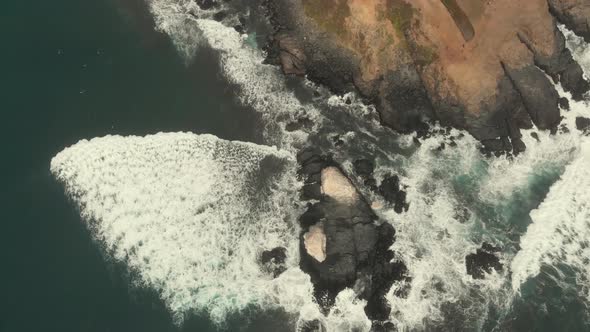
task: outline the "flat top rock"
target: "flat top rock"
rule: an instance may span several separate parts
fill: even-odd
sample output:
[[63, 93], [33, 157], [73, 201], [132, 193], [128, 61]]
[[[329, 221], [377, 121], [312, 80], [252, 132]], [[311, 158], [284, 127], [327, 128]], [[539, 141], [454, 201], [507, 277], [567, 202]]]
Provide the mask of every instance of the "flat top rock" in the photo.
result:
[[304, 234], [304, 245], [306, 250], [308, 254], [319, 262], [323, 262], [326, 258], [326, 236], [324, 232], [323, 225], [322, 223], [319, 223], [310, 227], [308, 232]]
[[326, 167], [321, 172], [321, 182], [322, 184], [321, 189], [323, 194], [334, 199], [340, 203], [349, 204], [355, 204], [359, 199], [359, 195], [356, 189], [349, 179], [336, 167]]

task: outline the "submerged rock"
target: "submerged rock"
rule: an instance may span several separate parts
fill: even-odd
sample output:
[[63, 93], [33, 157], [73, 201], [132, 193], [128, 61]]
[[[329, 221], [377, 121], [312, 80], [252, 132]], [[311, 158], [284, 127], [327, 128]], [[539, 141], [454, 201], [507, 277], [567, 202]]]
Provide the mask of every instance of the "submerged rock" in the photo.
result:
[[286, 270], [285, 262], [286, 258], [286, 249], [282, 247], [277, 247], [271, 250], [267, 250], [263, 251], [260, 260], [264, 270], [271, 273], [275, 278]]
[[467, 273], [476, 279], [483, 279], [486, 273], [490, 273], [494, 270], [501, 271], [503, 267], [498, 256], [500, 249], [489, 244], [484, 242], [481, 248], [477, 249], [476, 253], [473, 253], [466, 256], [466, 265]]
[[381, 183], [379, 187], [379, 192], [387, 202], [394, 205], [394, 209], [397, 213], [401, 213], [408, 210], [409, 205], [406, 201], [406, 192], [400, 188], [399, 179], [397, 175], [387, 175]]
[[301, 324], [297, 329], [297, 332], [324, 332], [327, 330], [326, 329], [319, 320], [315, 319], [317, 320], [306, 321], [302, 323]]
[[589, 118], [581, 117], [577, 117], [576, 120], [576, 128], [581, 131], [588, 131], [590, 128], [590, 120]]

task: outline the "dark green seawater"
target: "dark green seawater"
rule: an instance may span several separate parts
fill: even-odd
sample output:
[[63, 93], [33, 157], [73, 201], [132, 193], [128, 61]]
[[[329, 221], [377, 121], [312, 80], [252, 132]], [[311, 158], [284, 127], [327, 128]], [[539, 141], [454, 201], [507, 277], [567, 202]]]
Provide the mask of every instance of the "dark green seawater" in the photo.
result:
[[[164, 131], [187, 131], [211, 133], [223, 138], [258, 141], [253, 129], [257, 120], [253, 112], [237, 105], [228, 86], [218, 75], [218, 66], [213, 56], [205, 51], [199, 54], [191, 65], [186, 66], [167, 37], [154, 31], [151, 19], [139, 0], [81, 0], [34, 1], [10, 0], [3, 2], [0, 10], [2, 38], [1, 62], [2, 176], [0, 234], [0, 332], [41, 331], [77, 332], [152, 331], [216, 331], [206, 317], [195, 315], [181, 328], [174, 325], [162, 302], [148, 290], [130, 289], [123, 267], [107, 263], [60, 187], [49, 174], [49, 162], [55, 154], [80, 140], [111, 134], [142, 135]], [[231, 319], [226, 329], [234, 331], [279, 331], [284, 321], [274, 314], [254, 312]]]

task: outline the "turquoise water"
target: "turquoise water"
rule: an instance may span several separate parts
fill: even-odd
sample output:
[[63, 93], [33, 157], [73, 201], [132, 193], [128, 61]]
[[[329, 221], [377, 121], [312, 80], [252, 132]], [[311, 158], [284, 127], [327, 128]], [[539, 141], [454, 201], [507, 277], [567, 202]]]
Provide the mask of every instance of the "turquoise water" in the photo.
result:
[[[3, 68], [0, 82], [3, 141], [0, 242], [0, 332], [39, 331], [207, 331], [215, 329], [206, 319], [193, 316], [182, 328], [176, 327], [156, 294], [142, 289], [130, 289], [123, 267], [107, 263], [78, 216], [77, 212], [49, 173], [49, 161], [56, 153], [79, 140], [110, 134], [141, 135], [163, 131], [209, 132], [224, 138], [256, 141], [259, 137], [251, 130], [257, 120], [253, 112], [237, 105], [232, 96], [232, 92], [217, 74], [217, 61], [205, 51], [199, 54], [192, 65], [187, 68], [165, 35], [153, 32], [151, 18], [136, 0], [117, 1], [103, 0], [14, 1], [4, 2], [0, 12], [4, 46], [0, 53]], [[237, 317], [227, 325], [232, 330], [275, 331], [282, 322], [276, 314], [253, 313], [247, 314], [251, 322], [246, 330], [243, 318]]]

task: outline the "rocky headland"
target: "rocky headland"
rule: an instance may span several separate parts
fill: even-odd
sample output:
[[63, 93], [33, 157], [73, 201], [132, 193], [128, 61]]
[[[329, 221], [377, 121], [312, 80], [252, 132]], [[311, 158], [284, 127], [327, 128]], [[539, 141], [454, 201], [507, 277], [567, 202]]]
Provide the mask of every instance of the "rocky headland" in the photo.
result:
[[[386, 324], [391, 310], [385, 296], [394, 282], [402, 282], [408, 278], [406, 266], [398, 260], [390, 249], [395, 240], [395, 230], [391, 224], [385, 221], [380, 221], [368, 202], [341, 168], [329, 155], [325, 155], [312, 148], [307, 148], [298, 153], [299, 173], [305, 183], [302, 192], [302, 199], [308, 202], [307, 210], [300, 218], [301, 233], [300, 268], [311, 276], [317, 301], [326, 311], [332, 305], [337, 294], [345, 288], [352, 288], [360, 298], [367, 301], [365, 312], [375, 325]], [[386, 201], [393, 196], [397, 198], [400, 194], [399, 183], [396, 187], [392, 182], [393, 176], [382, 181], [380, 192]], [[358, 175], [366, 179], [372, 179], [372, 169], [364, 168]], [[392, 200], [391, 204], [401, 204], [407, 206], [404, 195], [403, 203], [400, 199]]]
[[417, 0], [277, 0], [265, 2], [274, 32], [268, 47], [268, 61], [281, 66], [285, 74], [303, 76], [328, 87], [336, 93], [355, 91], [376, 106], [383, 124], [401, 132], [424, 131], [430, 121], [439, 121], [442, 125], [467, 130], [489, 150], [522, 152], [526, 148], [521, 139], [520, 129], [535, 126], [542, 130], [556, 130], [561, 120], [560, 110], [565, 107], [552, 83], [559, 83], [576, 99], [582, 99], [590, 86], [583, 76], [582, 69], [573, 59], [557, 26], [559, 22], [590, 41], [590, 3], [584, 0], [446, 0], [435, 1]]

